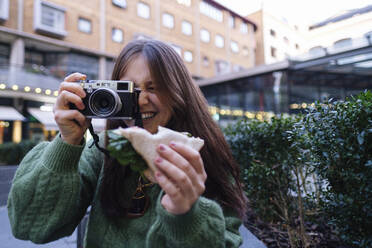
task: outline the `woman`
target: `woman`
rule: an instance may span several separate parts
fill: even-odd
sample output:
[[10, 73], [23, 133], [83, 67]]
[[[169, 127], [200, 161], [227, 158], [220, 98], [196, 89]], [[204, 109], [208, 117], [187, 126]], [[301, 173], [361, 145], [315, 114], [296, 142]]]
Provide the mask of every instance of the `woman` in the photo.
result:
[[[29, 239], [36, 243], [46, 243], [71, 234], [83, 217], [87, 208], [91, 205], [89, 221], [85, 236], [84, 247], [239, 247], [241, 240], [238, 230], [245, 212], [245, 202], [239, 180], [239, 172], [222, 133], [209, 114], [206, 102], [199, 89], [193, 82], [190, 75], [178, 54], [169, 46], [159, 41], [133, 41], [126, 46], [117, 59], [112, 76], [113, 80], [132, 80], [140, 90], [139, 103], [144, 128], [151, 133], [156, 133], [158, 126], [165, 126], [177, 131], [188, 132], [205, 140], [205, 144], [200, 152], [177, 143], [163, 144], [157, 147], [158, 157], [155, 161], [158, 171], [154, 176], [147, 178], [158, 184], [147, 183], [138, 174], [117, 164], [114, 160], [104, 158], [103, 154], [94, 147], [88, 149], [83, 136], [90, 123], [79, 111], [69, 109], [69, 103], [75, 104], [78, 109], [83, 109], [84, 90], [77, 84], [68, 83], [86, 78], [81, 73], [75, 73], [69, 76], [61, 83], [57, 100], [54, 108], [55, 118], [61, 133], [53, 141], [39, 144], [22, 161], [14, 179], [8, 202], [9, 215], [14, 236], [21, 239]], [[107, 120], [107, 129], [113, 129], [123, 125], [122, 121]], [[134, 124], [126, 121], [126, 125], [130, 126]], [[145, 203], [137, 198], [147, 199]]]

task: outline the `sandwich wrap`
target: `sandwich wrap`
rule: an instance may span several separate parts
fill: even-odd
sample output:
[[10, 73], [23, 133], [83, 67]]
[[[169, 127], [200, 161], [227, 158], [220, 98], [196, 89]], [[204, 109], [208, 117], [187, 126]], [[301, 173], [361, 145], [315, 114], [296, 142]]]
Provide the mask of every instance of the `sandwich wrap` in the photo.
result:
[[[156, 149], [161, 144], [169, 145], [170, 142], [174, 142], [183, 144], [192, 148], [198, 151], [202, 148], [204, 144], [204, 140], [199, 138], [191, 137], [187, 134], [179, 132], [163, 127], [159, 126], [157, 134], [152, 134], [146, 130], [142, 128], [137, 127], [123, 128], [119, 127], [119, 128], [113, 131], [117, 135], [124, 137], [129, 140], [132, 146], [137, 153], [140, 154], [145, 161], [149, 169], [145, 169], [141, 172], [138, 168], [136, 170], [145, 175], [151, 182], [156, 182], [154, 175], [154, 173], [158, 170], [154, 163], [155, 160], [158, 156]], [[140, 161], [132, 161], [136, 163]]]

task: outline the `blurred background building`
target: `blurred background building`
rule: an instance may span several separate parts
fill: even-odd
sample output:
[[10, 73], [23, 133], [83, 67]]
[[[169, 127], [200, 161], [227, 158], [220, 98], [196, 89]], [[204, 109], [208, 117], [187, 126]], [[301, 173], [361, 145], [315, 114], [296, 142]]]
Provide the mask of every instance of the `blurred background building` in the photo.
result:
[[[179, 54], [208, 99], [213, 116], [222, 124], [241, 118], [266, 118], [278, 113], [298, 113], [316, 100], [339, 99], [371, 87], [371, 66], [372, 56], [371, 39], [372, 15], [371, 6], [339, 14], [305, 29], [282, 18], [276, 17], [263, 9], [245, 17], [212, 0], [10, 0], [0, 0], [0, 143], [25, 139], [51, 139], [56, 133], [57, 128], [52, 112], [52, 106], [55, 101], [59, 84], [67, 74], [78, 71], [87, 74], [88, 79], [110, 79], [115, 58], [127, 43], [135, 39], [159, 39], [171, 45]], [[99, 130], [104, 128], [104, 121], [94, 120], [93, 126]]]
[[[67, 74], [78, 71], [87, 74], [88, 79], [110, 79], [116, 56], [129, 41], [136, 39], [159, 39], [168, 43], [180, 54], [194, 78], [204, 78], [249, 68], [255, 66], [255, 58], [254, 54], [256, 25], [251, 21], [213, 1], [201, 0], [143, 0], [139, 1], [113, 0], [92, 0], [88, 1], [76, 0], [0, 0], [0, 104], [2, 108], [0, 114], [0, 143], [8, 141], [18, 142], [22, 139], [45, 138], [53, 137], [57, 128], [54, 122], [51, 105], [55, 100], [59, 83]], [[93, 124], [99, 129], [103, 128], [103, 123], [98, 121]]]
[[239, 72], [200, 80], [198, 82], [210, 105], [213, 116], [222, 126], [241, 118], [257, 118], [263, 120], [281, 113], [294, 114], [302, 112], [316, 101], [341, 100], [367, 89], [372, 89], [372, 4], [365, 7], [344, 12], [312, 25], [305, 29], [290, 23], [284, 18], [279, 18], [262, 9], [248, 16], [248, 18], [257, 23], [256, 42], [256, 67]]

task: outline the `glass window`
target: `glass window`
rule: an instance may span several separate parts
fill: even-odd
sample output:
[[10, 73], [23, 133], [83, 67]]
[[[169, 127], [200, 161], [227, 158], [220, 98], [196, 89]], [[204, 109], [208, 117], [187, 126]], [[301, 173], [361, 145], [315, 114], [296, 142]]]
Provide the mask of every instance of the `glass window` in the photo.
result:
[[182, 33], [186, 35], [191, 36], [192, 34], [192, 24], [190, 22], [186, 21], [182, 21]]
[[83, 18], [79, 18], [78, 23], [78, 27], [79, 31], [87, 33], [91, 33], [92, 31], [92, 25], [90, 20]]
[[8, 20], [9, 16], [9, 0], [0, 0], [0, 20]]
[[1, 44], [0, 42], [0, 66], [3, 65], [8, 65], [9, 63], [10, 52], [10, 48], [9, 45]]
[[234, 16], [229, 16], [229, 27], [231, 28], [235, 28], [235, 20]]
[[149, 40], [153, 39], [152, 37], [144, 34], [138, 33], [136, 33], [133, 37], [134, 40]]
[[200, 31], [200, 35], [201, 41], [206, 42], [204, 43], [209, 43], [210, 41], [210, 35], [209, 31], [205, 29], [201, 29]]
[[230, 67], [228, 62], [223, 60], [217, 60], [215, 63], [216, 71], [216, 75], [220, 75], [228, 73], [230, 73]]
[[350, 38], [345, 38], [347, 39], [342, 39], [335, 42], [334, 41], [334, 45], [333, 45], [335, 49], [341, 49], [348, 48], [352, 46], [352, 39]]
[[274, 37], [276, 37], [276, 32], [274, 30], [270, 29], [270, 35]]
[[247, 34], [248, 32], [248, 24], [246, 23], [241, 23], [240, 28], [240, 32], [243, 34]]
[[127, 7], [127, 3], [126, 0], [112, 0], [112, 3], [116, 6], [120, 7], [121, 8], [125, 8]]
[[191, 51], [185, 51], [184, 54], [184, 60], [187, 62], [191, 63], [193, 60], [193, 55]]
[[174, 44], [170, 44], [171, 47], [181, 56], [183, 55], [181, 55], [182, 53], [182, 48], [179, 46]]
[[43, 52], [38, 52], [40, 51], [26, 49], [25, 52], [25, 65], [30, 66], [35, 65], [39, 65], [39, 66], [47, 64], [45, 62], [45, 57]]
[[121, 29], [117, 28], [112, 28], [112, 39], [114, 42], [121, 43], [123, 42], [123, 31]]
[[287, 37], [283, 37], [284, 42], [287, 44], [289, 44], [289, 41]]
[[171, 29], [172, 28], [174, 28], [174, 19], [173, 15], [167, 13], [163, 13], [162, 18], [162, 22], [163, 26], [164, 26]]
[[249, 50], [247, 46], [243, 46], [242, 51], [243, 56], [248, 56], [249, 54]]
[[114, 60], [107, 58], [106, 61], [106, 77], [107, 79], [111, 79], [112, 73], [114, 68], [115, 62]]
[[364, 37], [366, 37], [369, 43], [372, 43], [372, 31], [370, 31], [366, 33], [365, 32]]
[[223, 22], [223, 14], [221, 10], [203, 1], [201, 1], [199, 7], [201, 13], [219, 22]]
[[208, 67], [209, 65], [209, 60], [207, 56], [203, 56], [203, 62], [202, 63], [204, 67]]
[[309, 50], [309, 54], [312, 56], [322, 56], [326, 55], [325, 48], [324, 48], [320, 46], [315, 46], [317, 47], [314, 47]]
[[273, 47], [271, 47], [271, 56], [274, 58], [276, 58], [277, 54], [277, 49]]
[[33, 20], [35, 21], [34, 26], [36, 31], [46, 32], [47, 33], [51, 33], [63, 37], [67, 34], [65, 30], [65, 8], [57, 6], [53, 3], [48, 2], [39, 0], [35, 0], [34, 16], [37, 17]]
[[239, 47], [237, 42], [233, 41], [230, 42], [230, 47], [232, 52], [237, 53], [239, 52]]
[[178, 3], [189, 7], [190, 5], [191, 7], [191, 0], [177, 0]]
[[41, 24], [54, 28], [59, 29], [64, 29], [64, 12], [53, 8], [44, 4], [42, 4], [42, 11], [41, 20]]
[[140, 1], [137, 5], [137, 15], [142, 18], [147, 19], [151, 18], [150, 17], [150, 9], [149, 5], [141, 2]]
[[88, 79], [97, 79], [98, 77], [99, 60], [97, 57], [93, 56], [85, 55], [86, 54], [71, 53], [73, 54], [68, 54], [67, 70], [67, 74], [78, 71], [83, 73], [86, 74]]
[[224, 40], [223, 36], [219, 35], [216, 35], [215, 38], [215, 43], [216, 47], [221, 48], [225, 47], [224, 46]]

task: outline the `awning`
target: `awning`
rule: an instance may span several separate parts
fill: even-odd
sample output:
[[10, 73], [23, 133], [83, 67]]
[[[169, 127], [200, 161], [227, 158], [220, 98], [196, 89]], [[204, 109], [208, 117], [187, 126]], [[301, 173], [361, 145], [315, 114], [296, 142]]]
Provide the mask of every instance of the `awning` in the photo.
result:
[[9, 106], [0, 106], [0, 120], [6, 121], [10, 121], [21, 120], [21, 121], [25, 120], [25, 117], [21, 114], [14, 108]]
[[[54, 119], [54, 113], [51, 111], [43, 111], [38, 108], [28, 108], [29, 113], [33, 116], [40, 122], [44, 125], [46, 130], [59, 130], [59, 129]], [[106, 121], [105, 119], [92, 119], [92, 124], [95, 131], [101, 131], [105, 129]]]
[[38, 108], [28, 108], [28, 112], [33, 116], [40, 122], [44, 125], [46, 130], [59, 130], [57, 125], [54, 119], [54, 115], [52, 111], [43, 111]]

